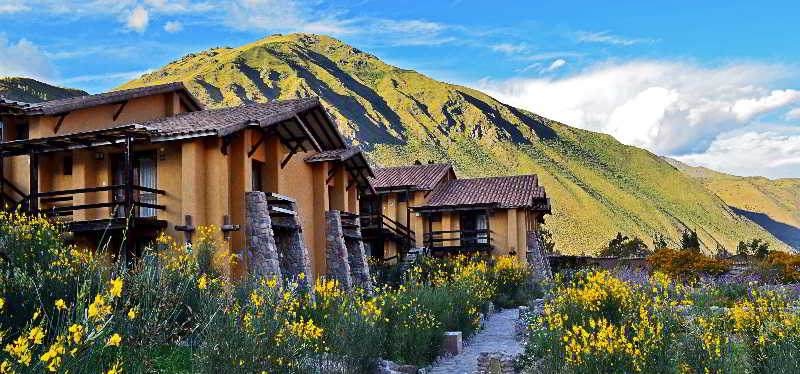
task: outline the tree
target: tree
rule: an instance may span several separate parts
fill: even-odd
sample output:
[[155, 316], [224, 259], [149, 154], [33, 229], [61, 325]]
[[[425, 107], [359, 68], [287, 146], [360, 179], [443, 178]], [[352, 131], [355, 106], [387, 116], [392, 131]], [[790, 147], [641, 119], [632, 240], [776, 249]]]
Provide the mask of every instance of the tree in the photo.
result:
[[697, 234], [695, 230], [686, 230], [682, 233], [681, 242], [681, 248], [684, 250], [694, 250], [700, 253], [700, 243]]
[[665, 236], [664, 235], [660, 233], [656, 233], [653, 239], [653, 248], [657, 250], [658, 249], [667, 248], [668, 246], [667, 240]]
[[649, 253], [647, 245], [638, 237], [630, 238], [618, 232], [617, 236], [610, 241], [607, 247], [603, 248], [600, 254], [601, 256], [624, 257], [635, 257], [648, 255]]
[[737, 247], [737, 254], [749, 255], [754, 256], [760, 258], [765, 258], [769, 253], [769, 243], [757, 238], [755, 238], [748, 242], [740, 241]]

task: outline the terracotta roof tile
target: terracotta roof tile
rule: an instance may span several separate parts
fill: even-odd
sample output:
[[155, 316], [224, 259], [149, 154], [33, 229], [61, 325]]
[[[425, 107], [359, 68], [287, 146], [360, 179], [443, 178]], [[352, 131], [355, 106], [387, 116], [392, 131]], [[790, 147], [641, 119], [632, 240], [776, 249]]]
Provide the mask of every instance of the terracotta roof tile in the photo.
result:
[[432, 190], [441, 179], [445, 175], [452, 169], [452, 165], [445, 163], [439, 164], [429, 164], [406, 166], [379, 168], [374, 169], [375, 177], [372, 181], [372, 185], [378, 190], [402, 187], [409, 187], [413, 190]]
[[426, 205], [420, 208], [433, 207], [468, 206], [472, 205], [489, 206], [495, 206], [501, 208], [516, 208], [521, 207], [549, 211], [549, 203], [544, 188], [538, 185], [537, 175], [521, 175], [515, 176], [449, 180], [443, 186], [432, 193]]
[[182, 92], [190, 102], [199, 109], [205, 108], [185, 87], [181, 82], [167, 84], [148, 86], [130, 89], [109, 92], [100, 94], [81, 96], [63, 99], [47, 101], [33, 104], [27, 104], [24, 108], [25, 113], [31, 115], [52, 115], [64, 113], [74, 110], [109, 104], [121, 102], [132, 99], [171, 92]]
[[146, 127], [158, 130], [164, 136], [188, 135], [209, 132], [222, 136], [230, 134], [246, 127], [250, 124], [257, 124], [264, 127], [290, 119], [298, 112], [320, 105], [318, 98], [305, 98], [270, 102], [266, 103], [182, 113], [172, 116], [162, 118], [143, 123]]
[[358, 149], [353, 147], [342, 149], [337, 149], [326, 151], [320, 152], [305, 158], [304, 161], [308, 163], [312, 163], [330, 161], [344, 161], [362, 152]]

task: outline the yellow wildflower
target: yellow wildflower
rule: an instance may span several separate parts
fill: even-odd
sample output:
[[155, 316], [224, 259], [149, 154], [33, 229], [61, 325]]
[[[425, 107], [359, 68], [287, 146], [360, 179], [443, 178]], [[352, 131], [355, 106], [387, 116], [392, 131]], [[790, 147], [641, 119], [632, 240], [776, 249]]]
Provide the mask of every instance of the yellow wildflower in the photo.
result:
[[80, 344], [81, 341], [83, 336], [83, 325], [74, 324], [73, 325], [69, 327], [68, 332], [69, 331], [71, 335], [71, 339], [74, 343], [75, 344]]
[[67, 308], [63, 299], [59, 299], [55, 301], [55, 305], [58, 310], [63, 310]]
[[108, 370], [107, 374], [120, 374], [122, 373], [122, 369], [119, 367], [119, 363], [117, 362]]
[[122, 339], [120, 335], [118, 333], [114, 333], [109, 339], [107, 345], [108, 346], [119, 346]]
[[121, 278], [117, 277], [117, 278], [110, 281], [112, 287], [110, 292], [113, 297], [120, 297], [121, 295], [123, 285], [123, 281]]
[[207, 282], [208, 282], [205, 274], [203, 274], [198, 280], [198, 288], [201, 289], [206, 289], [207, 287]]
[[136, 318], [138, 310], [136, 307], [130, 309], [127, 315], [129, 320], [132, 320]]

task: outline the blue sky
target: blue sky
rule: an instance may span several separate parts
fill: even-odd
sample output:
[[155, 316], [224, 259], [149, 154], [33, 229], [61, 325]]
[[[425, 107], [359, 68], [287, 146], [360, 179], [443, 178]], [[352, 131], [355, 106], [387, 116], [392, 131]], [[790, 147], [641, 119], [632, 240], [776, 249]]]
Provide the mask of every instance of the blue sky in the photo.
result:
[[398, 67], [418, 70], [436, 79], [480, 89], [505, 102], [581, 128], [608, 133], [623, 142], [688, 162], [740, 175], [763, 175], [771, 177], [800, 177], [800, 35], [795, 24], [800, 5], [795, 2], [708, 1], [658, 3], [637, 1], [587, 2], [410, 1], [152, 0], [0, 0], [0, 75], [29, 76], [94, 93], [105, 91], [189, 53], [217, 46], [238, 46], [276, 32], [312, 32], [333, 35]]

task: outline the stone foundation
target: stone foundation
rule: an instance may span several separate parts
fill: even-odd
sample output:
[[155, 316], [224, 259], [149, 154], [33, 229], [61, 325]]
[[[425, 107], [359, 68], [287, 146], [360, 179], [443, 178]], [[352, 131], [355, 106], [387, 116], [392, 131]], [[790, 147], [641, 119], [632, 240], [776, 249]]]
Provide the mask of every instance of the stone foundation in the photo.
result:
[[368, 291], [372, 291], [369, 266], [360, 228], [360, 221], [358, 215], [346, 213], [340, 213], [344, 240], [348, 254], [348, 261], [350, 269], [351, 279], [354, 287], [358, 287]]
[[282, 281], [282, 276], [277, 248], [272, 229], [272, 223], [267, 209], [268, 205], [264, 192], [247, 192], [245, 197], [246, 201], [246, 221], [245, 228], [247, 251], [249, 263], [249, 271], [251, 275], [257, 278], [265, 278], [270, 279], [275, 278], [279, 281]]
[[[313, 282], [314, 276], [311, 269], [311, 261], [309, 251], [304, 242], [304, 238], [301, 225], [297, 215], [280, 214], [273, 217], [273, 230], [276, 234], [276, 239], [280, 262], [281, 269], [285, 277], [289, 278], [296, 279], [301, 287], [306, 288], [310, 286]], [[281, 202], [285, 209], [296, 212], [296, 204], [292, 202], [282, 201]], [[303, 279], [298, 278], [300, 274], [303, 274]]]
[[327, 277], [338, 281], [340, 285], [343, 289], [351, 289], [353, 285], [348, 251], [344, 238], [342, 223], [341, 212], [334, 210], [326, 211], [326, 253]]
[[535, 273], [543, 278], [552, 278], [552, 271], [548, 260], [542, 249], [541, 242], [537, 231], [527, 231], [527, 261]]

